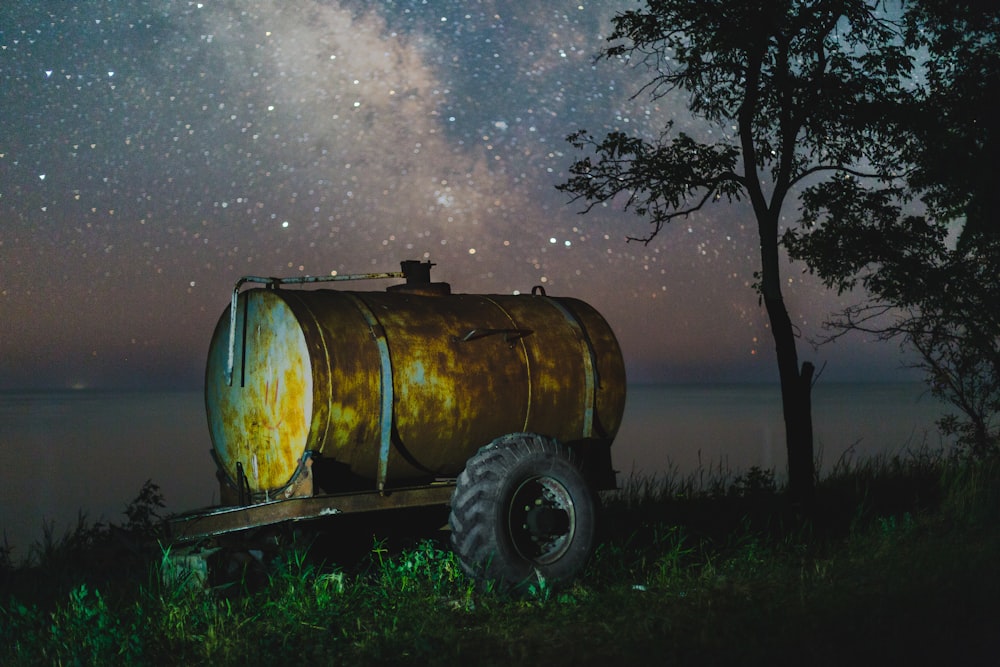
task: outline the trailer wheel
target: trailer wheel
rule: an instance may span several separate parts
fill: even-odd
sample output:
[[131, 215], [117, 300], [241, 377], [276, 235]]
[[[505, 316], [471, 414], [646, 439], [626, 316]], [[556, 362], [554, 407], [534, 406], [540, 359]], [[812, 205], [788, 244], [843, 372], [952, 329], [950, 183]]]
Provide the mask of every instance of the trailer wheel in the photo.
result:
[[468, 462], [458, 479], [451, 506], [452, 545], [466, 574], [486, 584], [493, 582], [501, 588], [523, 588], [540, 581], [555, 586], [574, 578], [584, 566], [593, 548], [596, 515], [594, 496], [569, 449], [553, 439], [534, 434], [516, 433], [501, 437], [479, 450]]

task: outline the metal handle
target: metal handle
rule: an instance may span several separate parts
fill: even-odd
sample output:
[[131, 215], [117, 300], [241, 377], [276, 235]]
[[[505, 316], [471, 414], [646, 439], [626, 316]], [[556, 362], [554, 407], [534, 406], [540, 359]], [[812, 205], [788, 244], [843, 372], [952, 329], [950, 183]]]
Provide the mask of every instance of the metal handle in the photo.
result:
[[533, 330], [512, 328], [508, 329], [474, 328], [460, 336], [453, 336], [453, 340], [457, 342], [466, 342], [494, 335], [503, 335], [506, 343], [512, 343], [533, 334]]

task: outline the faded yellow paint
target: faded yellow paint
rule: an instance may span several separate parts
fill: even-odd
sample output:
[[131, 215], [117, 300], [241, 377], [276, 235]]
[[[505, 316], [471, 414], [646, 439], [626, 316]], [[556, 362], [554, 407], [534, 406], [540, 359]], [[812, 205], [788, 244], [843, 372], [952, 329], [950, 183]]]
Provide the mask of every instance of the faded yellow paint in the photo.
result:
[[[253, 492], [269, 492], [283, 488], [293, 480], [308, 441], [312, 399], [312, 373], [303, 338], [292, 313], [274, 293], [255, 290], [245, 294], [241, 302], [243, 313], [240, 324], [246, 324], [246, 336], [240, 336], [236, 352], [238, 361], [232, 386], [227, 385], [219, 367], [229, 350], [211, 353], [206, 387], [210, 426], [217, 457], [231, 480], [237, 479], [237, 464], [241, 464]], [[213, 417], [213, 407], [217, 407], [217, 416]]]
[[[206, 400], [216, 456], [226, 474], [235, 480], [237, 461], [243, 464], [255, 492], [280, 490], [290, 483], [305, 452], [312, 450], [349, 467], [355, 474], [375, 480], [379, 456], [382, 388], [378, 336], [384, 336], [392, 371], [394, 438], [388, 462], [390, 484], [430, 474], [457, 474], [477, 448], [504, 434], [521, 431], [538, 432], [568, 442], [587, 437], [585, 407], [593, 405], [593, 422], [602, 430], [596, 435], [610, 439], [618, 431], [625, 400], [624, 367], [616, 339], [604, 319], [585, 303], [569, 299], [553, 300], [542, 296], [425, 295], [404, 292], [341, 292], [333, 290], [252, 290], [241, 295], [233, 387], [227, 386], [222, 373], [228, 351], [228, 313], [223, 316], [210, 348]], [[376, 320], [376, 332], [369, 326], [356, 301], [361, 300]], [[588, 382], [585, 370], [591, 366], [595, 371]]]

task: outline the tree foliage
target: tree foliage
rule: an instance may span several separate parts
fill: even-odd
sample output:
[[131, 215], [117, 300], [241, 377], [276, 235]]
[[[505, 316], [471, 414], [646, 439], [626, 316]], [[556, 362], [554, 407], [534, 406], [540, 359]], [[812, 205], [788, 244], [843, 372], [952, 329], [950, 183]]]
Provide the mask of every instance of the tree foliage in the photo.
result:
[[587, 202], [585, 212], [597, 204], [614, 201], [649, 221], [652, 231], [638, 239], [648, 244], [671, 220], [692, 215], [717, 202], [749, 201], [757, 222], [761, 266], [757, 287], [770, 319], [781, 381], [789, 465], [789, 490], [796, 499], [809, 501], [813, 482], [811, 399], [812, 364], [798, 365], [795, 328], [783, 302], [779, 256], [779, 223], [787, 204], [801, 188], [825, 182], [872, 182], [877, 187], [893, 181], [906, 165], [905, 147], [886, 140], [894, 131], [886, 113], [903, 105], [914, 62], [904, 42], [903, 25], [879, 2], [871, 0], [648, 0], [642, 9], [622, 12], [613, 19], [613, 30], [600, 58], [647, 67], [650, 79], [637, 94], [654, 99], [681, 95], [693, 114], [721, 130], [721, 139], [705, 142], [665, 121], [663, 133], [652, 139], [616, 131], [598, 139], [582, 129], [568, 138], [577, 150], [587, 153], [570, 167], [570, 177], [559, 189]]
[[[932, 392], [960, 410], [940, 421], [945, 433], [956, 435], [960, 450], [975, 457], [997, 452], [1000, 442], [1000, 267], [1000, 192], [995, 179], [1000, 170], [1000, 123], [992, 99], [1000, 81], [1000, 8], [970, 0], [924, 0], [910, 4], [905, 15], [907, 47], [924, 56], [919, 68], [925, 79], [891, 116], [893, 140], [910, 166], [905, 177], [873, 191], [856, 179], [844, 176], [807, 188], [803, 195], [803, 229], [786, 231], [783, 241], [792, 256], [803, 260], [830, 286], [844, 291], [861, 284], [870, 296], [866, 301], [846, 309], [829, 323], [835, 338], [849, 331], [864, 331], [885, 339], [900, 339], [918, 352], [917, 366], [923, 370]], [[907, 204], [916, 200], [924, 207], [919, 216]], [[956, 241], [955, 222], [962, 224]]]
[[909, 158], [916, 166], [909, 179], [911, 187], [918, 190], [932, 217], [941, 221], [964, 219], [963, 239], [969, 239], [975, 233], [1000, 233], [1000, 190], [997, 186], [997, 175], [1000, 171], [1000, 115], [996, 111], [996, 92], [1000, 87], [1000, 6], [991, 0], [922, 0], [910, 4], [907, 16], [907, 40], [910, 48], [926, 54], [922, 67], [927, 82], [904, 117], [904, 129], [913, 135]]
[[625, 208], [649, 219], [654, 229], [640, 240], [649, 242], [670, 220], [691, 214], [712, 201], [750, 199], [757, 213], [777, 214], [794, 187], [818, 173], [843, 172], [872, 176], [894, 173], [902, 166], [902, 155], [883, 144], [885, 109], [895, 107], [905, 92], [900, 85], [912, 69], [912, 60], [903, 45], [900, 25], [879, 12], [875, 3], [858, 0], [837, 0], [828, 2], [692, 0], [649, 2], [646, 10], [625, 12], [616, 17], [610, 41], [619, 42], [600, 52], [603, 58], [642, 62], [654, 76], [641, 90], [654, 100], [670, 95], [686, 95], [690, 111], [723, 129], [724, 139], [704, 144], [667, 122], [663, 134], [653, 141], [616, 131], [599, 140], [582, 130], [569, 137], [577, 149], [594, 151], [598, 159], [586, 157], [573, 164], [570, 179], [559, 188], [589, 202], [588, 208], [625, 194]]

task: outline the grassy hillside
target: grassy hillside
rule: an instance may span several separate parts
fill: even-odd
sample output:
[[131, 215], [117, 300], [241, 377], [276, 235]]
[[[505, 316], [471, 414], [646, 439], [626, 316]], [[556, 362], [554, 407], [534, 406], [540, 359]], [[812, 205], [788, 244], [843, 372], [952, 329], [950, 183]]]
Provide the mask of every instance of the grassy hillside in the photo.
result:
[[770, 472], [755, 469], [738, 476], [709, 472], [683, 478], [631, 479], [621, 491], [604, 498], [601, 540], [583, 577], [561, 591], [542, 585], [514, 597], [479, 588], [463, 576], [442, 532], [415, 533], [360, 521], [327, 525], [328, 533], [290, 533], [263, 558], [226, 559], [220, 569], [229, 574], [209, 590], [164, 575], [172, 553], [155, 543], [155, 513], [162, 501], [153, 485], [144, 488], [123, 526], [81, 526], [61, 539], [45, 534], [26, 563], [4, 554], [0, 584], [0, 664], [9, 665], [60, 664], [253, 665], [292, 659], [299, 663], [342, 665], [582, 665], [651, 661], [655, 664], [995, 664], [1000, 654], [997, 602], [1000, 597], [1000, 466], [994, 460], [967, 464], [930, 453], [841, 467], [819, 482], [819, 504], [809, 512], [787, 506]]

